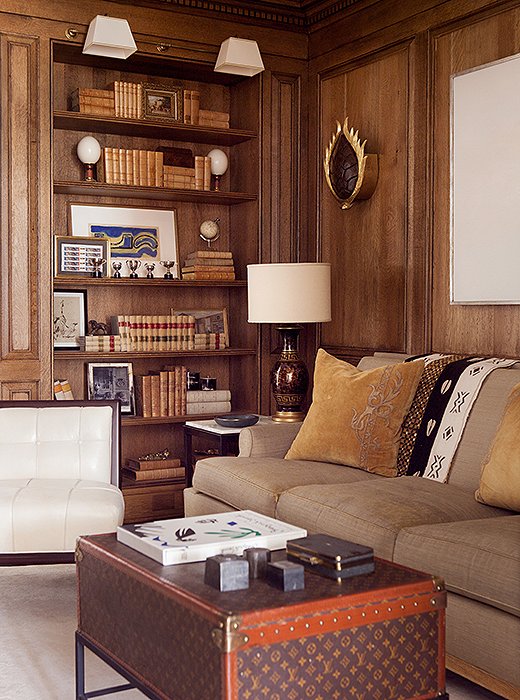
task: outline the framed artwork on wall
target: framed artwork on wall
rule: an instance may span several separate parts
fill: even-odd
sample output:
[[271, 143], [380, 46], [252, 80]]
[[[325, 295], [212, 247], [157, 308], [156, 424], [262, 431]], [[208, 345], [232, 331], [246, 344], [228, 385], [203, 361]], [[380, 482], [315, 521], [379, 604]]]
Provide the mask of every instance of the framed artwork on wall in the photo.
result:
[[109, 242], [111, 262], [115, 266], [120, 267], [120, 276], [127, 277], [131, 274], [131, 268], [135, 268], [135, 274], [139, 277], [146, 277], [147, 273], [145, 266], [155, 264], [156, 269], [163, 261], [172, 261], [171, 272], [174, 279], [179, 279], [179, 260], [176, 210], [159, 208], [147, 209], [136, 207], [119, 207], [73, 203], [70, 207], [70, 229], [73, 237], [85, 237]]
[[65, 291], [55, 290], [53, 296], [53, 343], [55, 349], [79, 349], [80, 346], [79, 337], [86, 335], [87, 301], [87, 294], [85, 290], [69, 290]]

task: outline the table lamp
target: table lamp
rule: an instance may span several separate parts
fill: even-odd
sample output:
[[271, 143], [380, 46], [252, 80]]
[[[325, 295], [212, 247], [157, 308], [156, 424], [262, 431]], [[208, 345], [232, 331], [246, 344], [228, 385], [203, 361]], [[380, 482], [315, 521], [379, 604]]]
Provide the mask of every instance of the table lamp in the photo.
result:
[[298, 338], [303, 323], [313, 323], [331, 321], [330, 265], [326, 263], [276, 263], [247, 265], [248, 287], [248, 323], [274, 323], [281, 335], [282, 345], [281, 355], [271, 371], [271, 383], [277, 409], [273, 417], [273, 421], [302, 421], [304, 416], [302, 406], [308, 386], [308, 372], [304, 362], [300, 358], [298, 352]]
[[84, 180], [89, 181], [95, 181], [95, 164], [99, 161], [101, 154], [101, 147], [98, 141], [93, 136], [85, 136], [77, 143], [77, 154], [79, 159], [84, 165]]

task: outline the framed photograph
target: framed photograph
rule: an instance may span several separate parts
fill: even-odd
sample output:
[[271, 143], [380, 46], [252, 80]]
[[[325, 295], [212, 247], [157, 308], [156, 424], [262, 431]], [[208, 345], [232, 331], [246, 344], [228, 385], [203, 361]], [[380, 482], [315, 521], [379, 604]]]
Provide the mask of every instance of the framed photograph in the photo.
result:
[[183, 122], [183, 88], [179, 87], [170, 87], [148, 83], [143, 83], [143, 96], [142, 113], [144, 119], [177, 122]]
[[[108, 241], [102, 239], [96, 240], [87, 237], [55, 236], [55, 277], [92, 277], [95, 269], [99, 269], [102, 277], [107, 277], [110, 266], [110, 246]], [[93, 263], [94, 260], [104, 261], [97, 268]]]
[[55, 349], [80, 349], [79, 336], [86, 336], [87, 301], [86, 303], [87, 295], [85, 290], [71, 290], [63, 291], [55, 290], [53, 298], [53, 343]]
[[195, 333], [220, 333], [224, 334], [224, 339], [225, 347], [229, 347], [228, 317], [226, 308], [222, 309], [217, 309], [177, 310], [171, 309], [171, 315], [178, 315], [184, 314], [194, 316], [195, 320]]
[[121, 414], [134, 415], [135, 411], [135, 401], [132, 363], [126, 362], [121, 363], [88, 363], [87, 369], [88, 377], [88, 398], [91, 400], [118, 400], [121, 405]]
[[144, 264], [155, 263], [154, 275], [161, 278], [167, 270], [160, 265], [161, 261], [172, 261], [171, 273], [175, 279], [180, 279], [176, 210], [158, 208], [146, 209], [135, 207], [119, 207], [73, 203], [70, 207], [70, 229], [74, 238], [79, 237], [94, 239], [108, 243], [111, 261], [114, 265], [121, 263], [120, 274], [125, 278], [131, 273], [130, 265], [136, 268], [136, 274], [140, 277], [146, 277], [147, 273]]

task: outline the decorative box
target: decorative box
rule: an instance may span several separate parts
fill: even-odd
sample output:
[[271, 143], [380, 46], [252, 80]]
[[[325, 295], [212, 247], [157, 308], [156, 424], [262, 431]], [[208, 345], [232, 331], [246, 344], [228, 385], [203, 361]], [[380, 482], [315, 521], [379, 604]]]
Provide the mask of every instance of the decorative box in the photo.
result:
[[323, 534], [316, 534], [287, 542], [287, 556], [290, 561], [301, 563], [309, 570], [329, 578], [340, 579], [361, 574], [373, 573], [375, 567], [373, 549], [369, 547]]

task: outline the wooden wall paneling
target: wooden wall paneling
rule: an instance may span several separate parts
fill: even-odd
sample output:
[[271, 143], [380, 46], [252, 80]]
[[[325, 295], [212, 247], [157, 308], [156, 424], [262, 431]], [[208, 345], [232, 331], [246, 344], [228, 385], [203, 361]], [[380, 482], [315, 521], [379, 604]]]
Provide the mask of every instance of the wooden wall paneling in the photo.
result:
[[372, 199], [355, 203], [351, 209], [343, 210], [330, 191], [323, 175], [320, 184], [321, 217], [319, 234], [322, 260], [332, 264], [332, 322], [322, 326], [322, 344], [333, 352], [336, 347], [344, 354], [345, 348], [403, 350], [406, 345], [406, 302], [408, 173], [409, 41], [385, 52], [381, 52], [323, 73], [320, 79], [321, 124], [320, 131], [322, 158], [338, 121], [342, 124], [346, 115], [363, 140], [367, 139], [366, 152], [379, 154], [379, 179]]
[[[300, 65], [296, 69], [280, 65], [263, 73], [261, 144], [261, 222], [260, 262], [295, 262], [299, 260], [300, 216], [302, 194], [306, 192], [306, 171], [301, 158], [301, 150], [306, 133], [302, 118], [302, 78], [306, 73], [306, 65]], [[260, 334], [261, 353], [260, 366], [260, 401], [262, 413], [271, 414], [275, 409], [271, 396], [270, 372], [279, 352], [279, 334], [272, 325], [261, 325]]]
[[33, 399], [50, 398], [50, 299], [49, 192], [50, 172], [48, 155], [50, 151], [48, 111], [48, 43], [43, 39], [18, 33], [19, 23], [1, 14], [0, 19], [0, 52], [1, 147], [1, 211], [0, 215], [1, 329], [0, 383], [7, 381], [8, 385], [2, 394], [17, 394], [19, 385], [23, 395]]
[[[433, 76], [431, 101], [433, 118], [431, 131], [433, 179], [432, 202], [433, 262], [432, 329], [432, 345], [436, 350], [516, 356], [520, 353], [520, 306], [450, 305], [449, 277], [450, 261], [450, 75], [520, 52], [520, 38], [517, 29], [520, 23], [520, 9], [518, 5], [509, 9], [497, 8], [470, 19], [440, 28], [432, 33]], [[493, 125], [489, 125], [489, 133], [483, 136], [483, 142], [493, 145]], [[494, 243], [490, 230], [490, 246]]]

